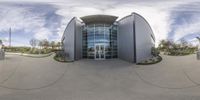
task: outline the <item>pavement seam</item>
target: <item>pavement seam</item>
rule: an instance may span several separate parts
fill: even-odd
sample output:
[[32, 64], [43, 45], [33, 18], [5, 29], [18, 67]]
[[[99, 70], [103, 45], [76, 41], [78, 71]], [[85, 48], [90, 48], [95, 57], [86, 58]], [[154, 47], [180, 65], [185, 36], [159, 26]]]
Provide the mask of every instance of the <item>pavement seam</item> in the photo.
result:
[[160, 88], [171, 89], [185, 89], [190, 88], [199, 87], [200, 84], [196, 84], [184, 87], [171, 87], [163, 86], [156, 84], [153, 83], [143, 78], [142, 77], [136, 70], [137, 69], [133, 70], [138, 78], [144, 82], [145, 83], [152, 86]]
[[196, 82], [193, 80], [191, 78], [186, 72], [183, 68], [183, 72], [184, 74], [193, 84], [200, 85], [200, 83]]
[[34, 88], [27, 88], [21, 89], [23, 88], [19, 89], [21, 88], [16, 88], [2, 85], [1, 83], [0, 86], [0, 87], [13, 90], [27, 90], [25, 91], [36, 90], [46, 88], [51, 86], [55, 84], [64, 77], [64, 76], [67, 71], [67, 67], [66, 67], [64, 72], [63, 72], [61, 76], [51, 83], [40, 87]]
[[13, 76], [14, 76], [14, 75], [19, 67], [20, 65], [19, 63], [19, 66], [15, 67], [15, 69], [7, 78], [0, 82], [0, 85], [4, 84], [6, 82]]

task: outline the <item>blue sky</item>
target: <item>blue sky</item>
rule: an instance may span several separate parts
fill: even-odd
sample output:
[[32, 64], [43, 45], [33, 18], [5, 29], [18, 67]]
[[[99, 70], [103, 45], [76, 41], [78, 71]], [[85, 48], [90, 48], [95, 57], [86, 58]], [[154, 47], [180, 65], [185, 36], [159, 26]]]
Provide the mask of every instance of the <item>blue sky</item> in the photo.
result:
[[12, 44], [16, 46], [29, 46], [29, 40], [33, 38], [40, 39], [38, 40], [47, 39], [50, 41], [60, 41], [65, 28], [70, 19], [75, 16], [78, 17], [95, 14], [106, 14], [118, 16], [118, 20], [123, 17], [128, 15], [134, 12], [138, 13], [145, 17], [152, 27], [154, 33], [156, 37], [156, 43], [158, 44], [160, 40], [164, 39], [168, 39], [172, 40], [177, 41], [181, 39], [185, 39], [195, 44], [198, 41], [194, 39], [196, 36], [200, 36], [200, 1], [198, 0], [136, 0], [84, 0], [84, 2], [81, 0], [55, 0], [57, 1], [49, 0], [0, 0], [0, 39], [2, 39], [5, 45], [8, 45], [8, 31], [11, 26], [12, 30]]

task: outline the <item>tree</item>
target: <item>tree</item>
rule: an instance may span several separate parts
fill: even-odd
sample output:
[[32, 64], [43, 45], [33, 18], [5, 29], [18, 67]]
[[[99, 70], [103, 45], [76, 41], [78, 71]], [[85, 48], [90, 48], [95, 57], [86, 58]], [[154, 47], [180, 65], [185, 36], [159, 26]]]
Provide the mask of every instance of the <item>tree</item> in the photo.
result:
[[40, 40], [38, 45], [40, 48], [41, 50], [43, 47], [43, 42], [41, 41]]
[[55, 41], [52, 41], [50, 44], [51, 48], [54, 49], [56, 45]]
[[57, 42], [57, 48], [60, 49], [62, 45], [61, 42]]
[[42, 42], [42, 44], [45, 49], [49, 47], [49, 41], [46, 39], [45, 38]]
[[182, 48], [187, 48], [188, 44], [188, 43], [185, 39], [181, 39], [180, 42]]
[[161, 40], [161, 41], [158, 47], [161, 51], [167, 51], [174, 46], [174, 42], [169, 40]]
[[33, 49], [36, 47], [38, 42], [37, 39], [31, 39], [29, 42]]

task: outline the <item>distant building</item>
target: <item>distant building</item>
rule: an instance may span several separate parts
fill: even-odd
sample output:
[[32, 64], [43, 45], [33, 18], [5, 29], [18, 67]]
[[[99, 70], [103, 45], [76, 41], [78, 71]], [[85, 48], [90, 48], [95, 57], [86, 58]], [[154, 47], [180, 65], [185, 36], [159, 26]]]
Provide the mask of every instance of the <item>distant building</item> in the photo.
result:
[[87, 59], [91, 59], [100, 60], [118, 58], [131, 62], [135, 63], [140, 62], [140, 61], [152, 56], [151, 53], [151, 48], [155, 46], [155, 38], [152, 30], [150, 26], [146, 20], [140, 15], [136, 13], [132, 13], [132, 14], [121, 19], [117, 21], [116, 22], [117, 17], [116, 16], [106, 15], [95, 15], [85, 16], [80, 18], [81, 20], [75, 17], [71, 19], [71, 20], [68, 24], [65, 30], [62, 38], [63, 48], [65, 52], [68, 56], [68, 59], [72, 60]]

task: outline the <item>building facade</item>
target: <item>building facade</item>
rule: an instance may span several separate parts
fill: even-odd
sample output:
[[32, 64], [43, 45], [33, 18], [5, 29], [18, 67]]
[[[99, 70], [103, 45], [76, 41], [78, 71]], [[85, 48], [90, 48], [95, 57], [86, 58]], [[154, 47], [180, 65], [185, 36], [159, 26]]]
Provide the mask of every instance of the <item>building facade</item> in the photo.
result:
[[116, 22], [117, 18], [116, 16], [104, 15], [94, 15], [81, 17], [79, 21], [79, 19], [75, 17], [71, 19], [66, 28], [63, 35], [62, 40], [64, 52], [67, 54], [67, 59], [74, 61], [74, 60], [85, 59], [90, 59], [101, 60], [119, 58], [130, 62], [137, 63], [143, 60], [152, 56], [151, 53], [151, 48], [155, 46], [155, 38], [152, 30], [150, 26], [146, 20], [140, 15], [136, 13], [132, 13], [132, 14], [121, 19], [117, 21]]

